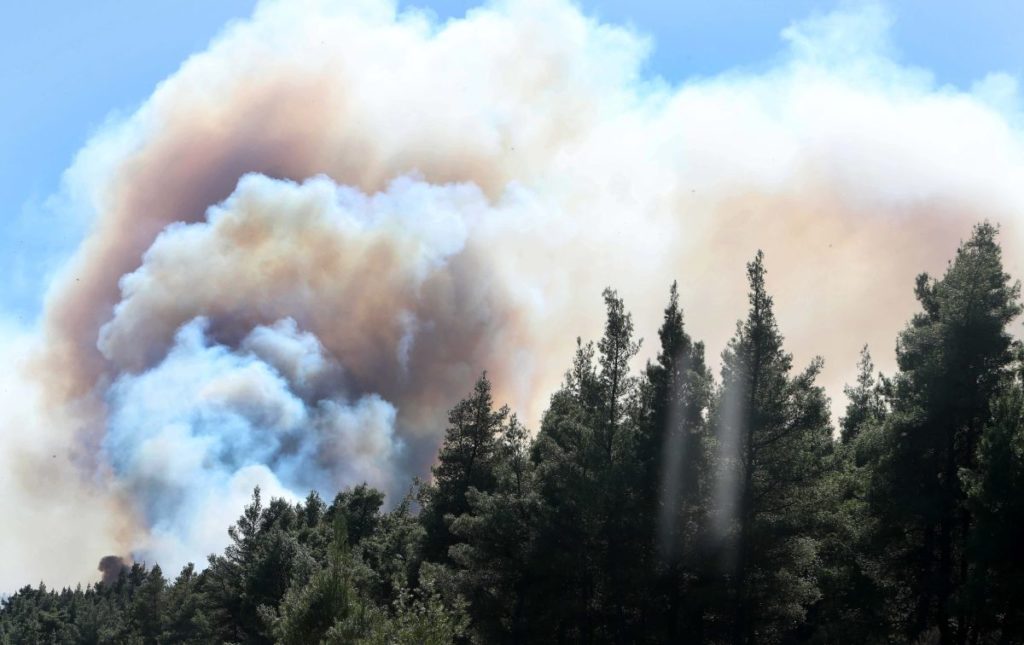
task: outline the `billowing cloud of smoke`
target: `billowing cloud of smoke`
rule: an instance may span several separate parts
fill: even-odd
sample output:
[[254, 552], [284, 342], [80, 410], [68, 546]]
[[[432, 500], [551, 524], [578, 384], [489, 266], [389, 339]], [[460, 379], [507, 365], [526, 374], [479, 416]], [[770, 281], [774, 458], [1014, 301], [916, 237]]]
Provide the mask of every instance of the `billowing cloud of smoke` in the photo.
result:
[[116, 583], [122, 573], [129, 564], [122, 557], [110, 555], [101, 558], [98, 566], [98, 570], [101, 574], [101, 578], [100, 582], [104, 585], [110, 585]]
[[100, 485], [93, 485], [93, 472], [83, 473], [74, 466], [72, 456], [78, 444], [76, 437], [69, 433], [66, 419], [44, 404], [37, 383], [26, 378], [33, 353], [41, 351], [36, 337], [31, 331], [0, 319], [0, 332], [4, 341], [0, 346], [0, 414], [0, 513], [6, 519], [0, 537], [3, 556], [0, 560], [0, 594], [12, 592], [24, 584], [46, 581], [48, 585], [97, 580], [96, 565], [100, 558], [114, 551], [121, 551], [134, 532], [133, 521], [116, 498]]
[[239, 351], [207, 344], [205, 319], [197, 319], [182, 326], [174, 345], [160, 365], [139, 375], [123, 374], [108, 391], [110, 414], [104, 450], [121, 486], [150, 530], [151, 543], [139, 548], [137, 556], [185, 561], [222, 548], [223, 518], [232, 516], [257, 484], [270, 495], [294, 499], [296, 490], [335, 490], [362, 480], [386, 488], [394, 479], [394, 462], [402, 447], [394, 435], [395, 408], [374, 394], [351, 402], [337, 397], [338, 388], [321, 381], [337, 379], [339, 370], [311, 335], [299, 333], [290, 318], [270, 327], [258, 327], [241, 342]]
[[[938, 86], [926, 72], [897, 64], [886, 43], [887, 14], [876, 6], [796, 23], [784, 32], [785, 50], [772, 67], [671, 85], [640, 73], [649, 42], [627, 30], [589, 20], [565, 0], [507, 0], [443, 24], [380, 0], [338, 1], [266, 2], [164, 81], [133, 116], [105, 128], [82, 150], [65, 177], [69, 216], [92, 218], [92, 230], [50, 288], [42, 328], [28, 333], [41, 349], [21, 374], [3, 423], [4, 459], [12, 465], [5, 510], [37, 509], [2, 538], [23, 556], [0, 565], [0, 585], [16, 585], [38, 572], [57, 583], [87, 579], [102, 554], [134, 555], [174, 567], [224, 543], [223, 530], [255, 482], [285, 497], [366, 480], [395, 492], [430, 465], [443, 427], [443, 412], [487, 369], [501, 398], [535, 420], [571, 355], [573, 338], [600, 332], [602, 286], [613, 284], [625, 298], [642, 332], [654, 333], [670, 281], [677, 277], [691, 334], [720, 349], [745, 309], [744, 262], [764, 247], [780, 323], [798, 362], [820, 352], [829, 362], [823, 378], [833, 393], [851, 375], [860, 346], [868, 341], [885, 369], [895, 333], [913, 310], [911, 287], [917, 271], [940, 270], [973, 221], [986, 217], [1002, 223], [1012, 271], [1020, 248], [1019, 214], [1024, 206], [1024, 146], [1016, 81], [1007, 75], [990, 75], [969, 92]], [[75, 544], [82, 531], [60, 530], [65, 521], [91, 527], [89, 542]]]

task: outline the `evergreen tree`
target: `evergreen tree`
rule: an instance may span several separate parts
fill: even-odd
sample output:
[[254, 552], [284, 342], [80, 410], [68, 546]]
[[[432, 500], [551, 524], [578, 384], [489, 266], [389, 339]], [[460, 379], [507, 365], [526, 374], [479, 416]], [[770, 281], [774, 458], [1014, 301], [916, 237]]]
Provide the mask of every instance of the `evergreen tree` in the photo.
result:
[[356, 580], [358, 564], [353, 560], [348, 544], [348, 533], [344, 516], [339, 514], [334, 517], [334, 536], [328, 560], [323, 568], [315, 573], [306, 584], [292, 584], [283, 598], [278, 611], [269, 606], [264, 606], [261, 612], [265, 622], [269, 623], [278, 642], [284, 645], [304, 645], [310, 643], [353, 643], [366, 633], [377, 616], [376, 608], [362, 597], [357, 587]]
[[972, 237], [962, 245], [940, 281], [923, 274], [918, 277], [915, 292], [922, 309], [899, 336], [896, 353], [900, 370], [894, 380], [893, 412], [885, 428], [884, 451], [872, 484], [872, 505], [886, 534], [888, 562], [899, 589], [897, 606], [908, 637], [914, 638], [937, 629], [941, 644], [964, 643], [976, 629], [976, 610], [964, 588], [974, 568], [967, 545], [974, 520], [960, 477], [961, 469], [973, 470], [979, 439], [987, 418], [990, 401], [1007, 375], [1012, 358], [1011, 338], [1005, 327], [1020, 313], [1019, 288], [1003, 270], [996, 228], [985, 222], [975, 227]]
[[595, 611], [598, 558], [596, 539], [598, 528], [597, 488], [599, 445], [595, 430], [600, 389], [594, 358], [594, 345], [577, 339], [577, 349], [562, 386], [552, 397], [550, 404], [542, 419], [540, 430], [531, 448], [531, 459], [536, 465], [537, 490], [541, 500], [537, 532], [535, 537], [537, 557], [533, 564], [538, 579], [533, 593], [542, 598], [561, 598], [558, 603], [538, 602], [538, 613], [531, 619], [538, 632], [563, 642], [592, 642], [597, 629]]
[[641, 506], [640, 491], [636, 484], [640, 474], [635, 457], [639, 438], [638, 427], [638, 379], [630, 373], [629, 364], [639, 351], [641, 342], [635, 340], [632, 316], [626, 312], [623, 302], [614, 290], [605, 289], [603, 293], [606, 309], [605, 332], [598, 343], [600, 402], [598, 413], [597, 435], [600, 445], [600, 457], [596, 471], [601, 506], [598, 510], [603, 534], [599, 538], [605, 561], [600, 577], [603, 619], [614, 641], [631, 640], [631, 629], [639, 624], [641, 607], [630, 601], [630, 596], [643, 572], [638, 565], [642, 559], [633, 559], [631, 554], [649, 547], [648, 535], [636, 532]]
[[263, 510], [261, 490], [257, 487], [254, 491], [251, 503], [247, 506], [239, 520], [227, 530], [232, 541], [222, 555], [211, 555], [203, 581], [202, 588], [210, 602], [212, 610], [210, 617], [219, 638], [227, 642], [254, 643], [269, 642], [261, 637], [263, 626], [258, 614], [258, 605], [247, 595], [246, 582], [247, 575], [257, 556], [260, 521]]
[[874, 366], [867, 344], [861, 350], [856, 386], [844, 386], [844, 393], [848, 399], [848, 403], [845, 414], [840, 421], [841, 438], [844, 443], [850, 443], [864, 426], [880, 419], [884, 413], [879, 386], [874, 376]]
[[203, 610], [205, 599], [198, 589], [198, 575], [192, 562], [188, 563], [182, 570], [166, 593], [163, 622], [164, 629], [162, 641], [166, 643], [206, 643], [213, 640], [209, 625]]
[[473, 626], [474, 640], [483, 643], [525, 643], [530, 641], [528, 618], [532, 608], [535, 573], [533, 569], [533, 543], [541, 502], [535, 487], [535, 469], [529, 457], [529, 434], [513, 415], [502, 431], [498, 446], [496, 465], [497, 485], [495, 492], [487, 493], [472, 489], [468, 494], [471, 510], [453, 521], [452, 532], [462, 541], [452, 549], [455, 562], [460, 568], [460, 582], [466, 597], [470, 599], [471, 615], [477, 618]]
[[367, 565], [369, 572], [364, 584], [368, 594], [378, 605], [387, 605], [397, 600], [401, 590], [415, 586], [422, 562], [422, 544], [426, 535], [422, 523], [425, 518], [412, 513], [412, 496], [407, 494], [389, 513], [380, 514], [374, 524], [375, 530], [357, 544], [360, 560]]
[[439, 452], [437, 465], [432, 469], [434, 481], [427, 491], [424, 512], [424, 525], [427, 531], [424, 546], [424, 554], [428, 559], [438, 562], [449, 562], [448, 550], [455, 542], [448, 528], [450, 521], [470, 510], [467, 494], [471, 488], [484, 492], [492, 491], [496, 485], [495, 456], [498, 435], [509, 414], [507, 406], [494, 411], [490, 382], [484, 373], [478, 380], [471, 395], [454, 406], [449, 414], [449, 425]]
[[888, 643], [892, 632], [888, 609], [890, 597], [879, 552], [884, 546], [875, 540], [877, 519], [872, 514], [867, 499], [869, 484], [879, 457], [879, 435], [888, 413], [884, 377], [875, 378], [873, 365], [866, 345], [861, 353], [856, 384], [844, 388], [848, 401], [844, 416], [840, 420], [843, 441], [837, 446], [832, 468], [822, 483], [825, 493], [819, 519], [819, 565], [816, 573], [822, 597], [809, 609], [806, 623], [796, 633], [800, 640], [811, 643], [855, 642], [862, 643]]
[[792, 358], [784, 350], [766, 286], [762, 252], [747, 266], [750, 309], [746, 320], [738, 323], [736, 333], [723, 355], [723, 389], [718, 418], [722, 451], [716, 496], [719, 528], [733, 540], [733, 595], [732, 640], [735, 644], [776, 642], [802, 621], [807, 606], [819, 597], [814, 571], [818, 545], [810, 531], [832, 443], [827, 398], [814, 382], [823, 364], [816, 358], [804, 372], [791, 377]]
[[[316, 568], [316, 558], [309, 546], [299, 541], [305, 529], [295, 508], [283, 500], [272, 500], [268, 506], [263, 506], [260, 490], [256, 487], [252, 500], [236, 524], [229, 528], [230, 543], [223, 555], [211, 556], [201, 586], [211, 609], [208, 615], [217, 634], [222, 640], [246, 643], [272, 643], [273, 635], [262, 615], [261, 607], [273, 607], [279, 604], [294, 580], [307, 580]], [[321, 503], [317, 497], [311, 500], [315, 507]], [[304, 513], [310, 512], [300, 507]]]
[[711, 375], [705, 364], [703, 343], [694, 343], [685, 331], [677, 286], [673, 282], [659, 333], [660, 347], [656, 362], [647, 364], [643, 386], [644, 416], [638, 448], [642, 516], [648, 520], [639, 524], [645, 532], [644, 548], [634, 550], [634, 558], [642, 559], [642, 569], [647, 578], [658, 581], [658, 589], [642, 601], [652, 615], [647, 629], [653, 624], [661, 625], [661, 638], [674, 641], [686, 634], [701, 640], [709, 598], [707, 586], [711, 572], [706, 567], [706, 519], [709, 490], [712, 440], [708, 432], [707, 416], [713, 384]]
[[160, 567], [157, 563], [146, 575], [145, 579], [136, 591], [132, 600], [131, 615], [136, 629], [144, 645], [155, 645], [162, 642], [163, 628], [163, 619], [165, 608], [166, 582]]
[[993, 401], [991, 417], [979, 441], [977, 459], [972, 469], [960, 473], [966, 484], [969, 507], [975, 519], [970, 537], [969, 552], [975, 560], [969, 590], [976, 612], [975, 634], [998, 636], [998, 643], [1024, 643], [1024, 608], [1020, 601], [1024, 586], [1024, 500], [1020, 493], [1024, 488], [1024, 389], [1018, 381], [1007, 386]]
[[384, 495], [381, 491], [374, 489], [363, 483], [349, 490], [344, 491], [338, 494], [328, 512], [328, 518], [333, 518], [335, 513], [343, 514], [347, 528], [347, 539], [349, 544], [357, 545], [364, 539], [372, 536], [377, 529], [381, 520], [380, 510], [384, 503]]
[[577, 352], [562, 389], [553, 396], [533, 451], [544, 510], [537, 548], [544, 554], [537, 566], [560, 584], [567, 601], [546, 609], [547, 629], [564, 639], [590, 641], [627, 641], [642, 617], [640, 609], [628, 602], [636, 564], [629, 555], [640, 506], [637, 459], [638, 382], [628, 369], [640, 346], [634, 339], [632, 318], [615, 292], [608, 288], [603, 292], [606, 308], [605, 332], [597, 346], [599, 371], [594, 364], [594, 345], [578, 342]]

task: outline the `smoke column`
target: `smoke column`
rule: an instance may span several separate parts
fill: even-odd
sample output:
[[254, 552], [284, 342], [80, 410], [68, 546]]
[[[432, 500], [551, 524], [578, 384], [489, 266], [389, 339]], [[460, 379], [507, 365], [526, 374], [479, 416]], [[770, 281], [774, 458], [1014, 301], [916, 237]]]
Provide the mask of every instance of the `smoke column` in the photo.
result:
[[225, 529], [256, 483], [269, 494], [296, 499], [315, 486], [326, 494], [365, 480], [394, 494], [428, 470], [442, 433], [445, 412], [486, 368], [497, 394], [534, 423], [568, 362], [576, 335], [595, 337], [602, 327], [601, 289], [613, 285], [629, 303], [642, 335], [655, 333], [666, 286], [677, 278], [691, 334], [717, 352], [745, 310], [744, 264], [760, 246], [770, 262], [778, 320], [798, 365], [819, 352], [829, 363], [822, 379], [834, 394], [853, 375], [860, 346], [869, 342], [886, 370], [895, 334], [913, 311], [912, 284], [916, 272], [940, 270], [977, 219], [1001, 222], [1008, 259], [1020, 257], [1020, 214], [1024, 205], [1024, 152], [1019, 92], [1012, 77], [993, 73], [967, 92], [936, 85], [927, 72], [897, 63], [887, 47], [888, 14], [876, 6], [796, 22], [781, 34], [780, 54], [769, 68], [671, 84], [641, 71], [651, 43], [627, 29], [594, 21], [564, 0], [501, 0], [444, 23], [382, 0], [266, 2], [187, 61], [133, 114], [101, 129], [67, 169], [60, 199], [68, 218], [88, 218], [90, 231], [49, 288], [38, 328], [4, 330], [0, 474], [4, 528], [0, 586], [12, 587], [44, 577], [50, 585], [95, 579], [98, 558], [111, 554], [175, 568], [225, 544]]
[[116, 556], [105, 556], [99, 560], [98, 570], [101, 574], [100, 582], [104, 585], [111, 585], [117, 582], [121, 574], [126, 568], [130, 568], [128, 564], [120, 557]]

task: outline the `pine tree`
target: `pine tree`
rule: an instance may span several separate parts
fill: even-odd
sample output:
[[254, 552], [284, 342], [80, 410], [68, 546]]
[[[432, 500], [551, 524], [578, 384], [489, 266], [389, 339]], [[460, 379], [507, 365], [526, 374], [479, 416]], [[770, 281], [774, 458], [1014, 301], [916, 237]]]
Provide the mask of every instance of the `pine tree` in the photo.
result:
[[722, 450], [716, 495], [719, 528], [734, 540], [732, 640], [735, 644], [777, 642], [785, 632], [801, 622], [806, 608], [819, 594], [813, 571], [817, 545], [808, 531], [832, 445], [827, 398], [814, 382], [823, 364], [817, 358], [804, 372], [790, 377], [792, 358], [784, 349], [773, 311], [772, 299], [766, 291], [763, 255], [760, 251], [747, 267], [750, 309], [746, 320], [737, 324], [737, 331], [723, 355], [723, 391], [719, 407], [719, 436]]
[[413, 497], [411, 493], [406, 496], [389, 512], [378, 515], [373, 532], [358, 542], [358, 555], [369, 571], [363, 585], [367, 593], [378, 605], [387, 605], [396, 601], [401, 590], [413, 587], [417, 584], [422, 561], [422, 545], [426, 532], [423, 524], [427, 519], [424, 512], [418, 516], [412, 512]]
[[844, 443], [849, 443], [854, 440], [859, 432], [865, 425], [876, 421], [883, 415], [882, 402], [877, 383], [874, 374], [874, 366], [867, 344], [861, 349], [856, 385], [844, 387], [844, 393], [848, 400], [845, 416], [840, 420], [841, 438]]
[[162, 642], [163, 626], [163, 617], [165, 609], [166, 581], [163, 576], [159, 565], [155, 565], [146, 575], [145, 579], [136, 591], [132, 600], [132, 619], [144, 645], [155, 645]]
[[277, 498], [264, 507], [260, 489], [255, 488], [252, 500], [236, 523], [229, 528], [230, 543], [222, 555], [211, 556], [200, 586], [211, 610], [207, 614], [220, 639], [250, 643], [273, 643], [273, 635], [261, 613], [261, 606], [278, 606], [294, 579], [304, 580], [312, 574], [316, 567], [314, 555], [308, 546], [299, 541], [303, 527], [295, 507]]
[[[591, 642], [597, 629], [595, 611], [598, 559], [597, 537], [599, 530], [597, 483], [600, 449], [596, 431], [600, 392], [598, 376], [594, 362], [594, 345], [577, 339], [577, 348], [561, 388], [552, 395], [550, 404], [543, 416], [540, 429], [531, 449], [531, 459], [536, 465], [537, 489], [541, 499], [541, 514], [535, 539], [537, 556], [533, 565], [539, 576], [533, 593], [538, 597], [537, 614], [532, 617], [532, 622], [539, 633], [563, 642]], [[546, 602], [542, 599], [560, 598], [558, 603]]]
[[562, 388], [554, 396], [543, 420], [534, 450], [544, 517], [538, 536], [538, 548], [544, 555], [539, 565], [567, 597], [563, 603], [546, 609], [549, 632], [569, 640], [627, 641], [640, 618], [640, 609], [630, 604], [630, 582], [635, 579], [635, 563], [630, 556], [640, 504], [637, 455], [639, 406], [638, 381], [628, 369], [641, 344], [633, 339], [634, 328], [631, 316], [614, 290], [606, 289], [603, 294], [607, 311], [604, 333], [597, 346], [597, 367], [593, 344], [580, 342]]
[[198, 575], [192, 562], [188, 563], [179, 574], [167, 592], [163, 620], [164, 631], [162, 641], [168, 643], [205, 643], [214, 640], [209, 630], [209, 625], [203, 610], [205, 599], [198, 589]]
[[872, 474], [878, 461], [879, 434], [888, 414], [884, 377], [875, 378], [871, 357], [866, 346], [862, 349], [855, 385], [844, 387], [848, 401], [844, 416], [840, 420], [842, 442], [837, 445], [832, 465], [823, 482], [824, 495], [819, 519], [818, 580], [822, 596], [809, 610], [806, 622], [796, 634], [801, 640], [812, 643], [852, 642], [888, 644], [892, 632], [888, 609], [890, 598], [878, 553], [880, 546], [874, 539], [876, 518], [872, 516], [866, 497]]
[[639, 350], [641, 343], [633, 340], [634, 328], [631, 315], [625, 311], [623, 301], [613, 289], [606, 288], [602, 294], [606, 304], [606, 318], [604, 334], [597, 345], [600, 369], [599, 380], [601, 412], [599, 440], [604, 451], [606, 464], [610, 466], [615, 462], [617, 450], [621, 451], [623, 442], [629, 440], [623, 437], [623, 427], [627, 420], [628, 407], [638, 381], [630, 374], [629, 363]]
[[334, 513], [344, 514], [348, 533], [348, 543], [354, 546], [359, 544], [362, 540], [371, 536], [377, 529], [381, 519], [380, 510], [384, 503], [384, 495], [381, 491], [374, 489], [364, 483], [338, 494], [335, 499], [328, 513], [328, 518], [333, 518]]
[[979, 441], [977, 457], [973, 470], [962, 471], [968, 498], [967, 503], [975, 519], [970, 537], [969, 552], [975, 560], [969, 591], [976, 610], [975, 633], [998, 636], [998, 643], [1024, 642], [1024, 608], [1020, 601], [1024, 585], [1024, 552], [1020, 549], [1024, 542], [1024, 499], [1019, 492], [1024, 489], [1024, 389], [1018, 381], [1007, 385], [992, 401], [992, 413]]
[[253, 604], [246, 592], [246, 576], [257, 556], [260, 521], [263, 510], [261, 490], [257, 487], [254, 491], [251, 504], [247, 505], [238, 521], [227, 530], [232, 541], [221, 555], [211, 555], [202, 586], [212, 609], [210, 617], [219, 638], [228, 642], [261, 642], [262, 623], [257, 612], [257, 605]]
[[271, 625], [276, 640], [284, 645], [304, 645], [308, 643], [354, 643], [369, 631], [374, 621], [379, 620], [378, 610], [361, 595], [356, 582], [358, 564], [353, 559], [347, 541], [348, 532], [343, 515], [335, 515], [333, 541], [326, 565], [314, 574], [307, 584], [292, 584], [280, 602], [280, 609], [276, 611], [265, 605], [261, 612], [265, 622]]
[[705, 618], [709, 572], [704, 565], [708, 494], [710, 488], [711, 444], [706, 417], [712, 389], [712, 377], [705, 364], [703, 343], [694, 343], [685, 330], [678, 297], [677, 283], [673, 282], [659, 333], [660, 349], [656, 362], [647, 364], [643, 386], [644, 417], [638, 448], [642, 516], [648, 520], [641, 524], [645, 532], [646, 548], [634, 551], [634, 557], [640, 558], [647, 577], [658, 581], [658, 596], [644, 599], [654, 624], [660, 624], [663, 639], [675, 641], [685, 633], [700, 641]]
[[471, 488], [484, 492], [492, 491], [496, 485], [495, 458], [498, 435], [510, 412], [507, 406], [494, 410], [490, 384], [485, 372], [478, 380], [471, 395], [454, 406], [449, 414], [449, 425], [439, 452], [437, 465], [432, 469], [434, 480], [430, 488], [424, 516], [427, 533], [424, 545], [424, 553], [427, 559], [437, 562], [449, 562], [448, 549], [455, 543], [448, 527], [450, 522], [470, 509], [467, 494]]
[[1003, 270], [996, 228], [985, 222], [975, 227], [972, 237], [962, 245], [940, 281], [923, 274], [918, 277], [915, 292], [922, 309], [899, 336], [896, 353], [900, 370], [894, 380], [893, 410], [884, 432], [884, 452], [873, 480], [871, 500], [881, 526], [887, 528], [888, 558], [893, 575], [901, 591], [902, 619], [909, 638], [936, 629], [942, 644], [964, 643], [975, 629], [975, 611], [963, 589], [971, 575], [968, 541], [974, 520], [958, 473], [973, 469], [979, 440], [993, 396], [1006, 376], [1012, 359], [1011, 338], [1005, 327], [1020, 313], [1019, 288]]
[[640, 514], [639, 465], [635, 459], [638, 440], [638, 379], [630, 373], [630, 363], [639, 351], [641, 342], [634, 339], [634, 327], [631, 314], [625, 311], [624, 303], [615, 291], [609, 288], [603, 291], [606, 309], [605, 332], [598, 343], [600, 400], [597, 435], [600, 446], [598, 468], [599, 520], [602, 525], [600, 540], [605, 562], [600, 576], [603, 620], [607, 624], [611, 636], [615, 641], [630, 640], [629, 631], [639, 618], [639, 607], [630, 602], [630, 592], [635, 589], [634, 583], [641, 577], [637, 562], [629, 554], [648, 546], [647, 536], [635, 534], [636, 518]]
[[502, 432], [498, 447], [496, 464], [497, 486], [495, 491], [488, 493], [472, 489], [468, 495], [471, 511], [456, 518], [452, 525], [452, 533], [462, 541], [452, 549], [465, 597], [470, 599], [471, 614], [475, 619], [473, 627], [474, 641], [486, 643], [530, 643], [531, 635], [528, 630], [536, 573], [533, 569], [534, 540], [541, 502], [535, 488], [535, 469], [529, 457], [529, 434], [513, 414]]

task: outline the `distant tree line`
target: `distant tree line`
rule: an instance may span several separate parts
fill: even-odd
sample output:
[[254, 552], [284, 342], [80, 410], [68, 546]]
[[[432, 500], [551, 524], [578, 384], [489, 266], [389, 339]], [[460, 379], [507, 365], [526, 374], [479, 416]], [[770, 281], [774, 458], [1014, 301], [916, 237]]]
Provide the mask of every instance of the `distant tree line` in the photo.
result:
[[134, 564], [90, 587], [58, 590], [27, 586], [2, 602], [0, 642], [21, 643], [926, 643], [966, 645], [1024, 643], [1024, 354], [1008, 330], [1021, 311], [1019, 285], [1004, 272], [995, 226], [979, 224], [939, 279], [922, 274], [914, 287], [920, 308], [897, 338], [898, 371], [889, 378], [876, 373], [866, 347], [838, 429], [832, 428], [828, 397], [816, 382], [822, 361], [796, 369], [776, 322], [761, 252], [747, 265], [749, 309], [723, 353], [720, 377], [714, 378], [705, 361], [705, 347], [688, 335], [674, 284], [658, 334], [658, 356], [638, 373], [629, 369], [639, 348], [631, 316], [614, 290], [603, 292], [607, 313], [603, 336], [595, 343], [581, 341], [536, 433], [531, 434], [507, 407], [496, 407], [486, 374], [451, 411], [431, 483], [419, 483], [393, 510], [383, 511], [383, 494], [364, 485], [342, 492], [329, 504], [313, 493], [301, 504], [262, 499], [259, 489], [230, 532], [231, 544], [198, 572], [190, 563], [171, 581], [157, 565]]

